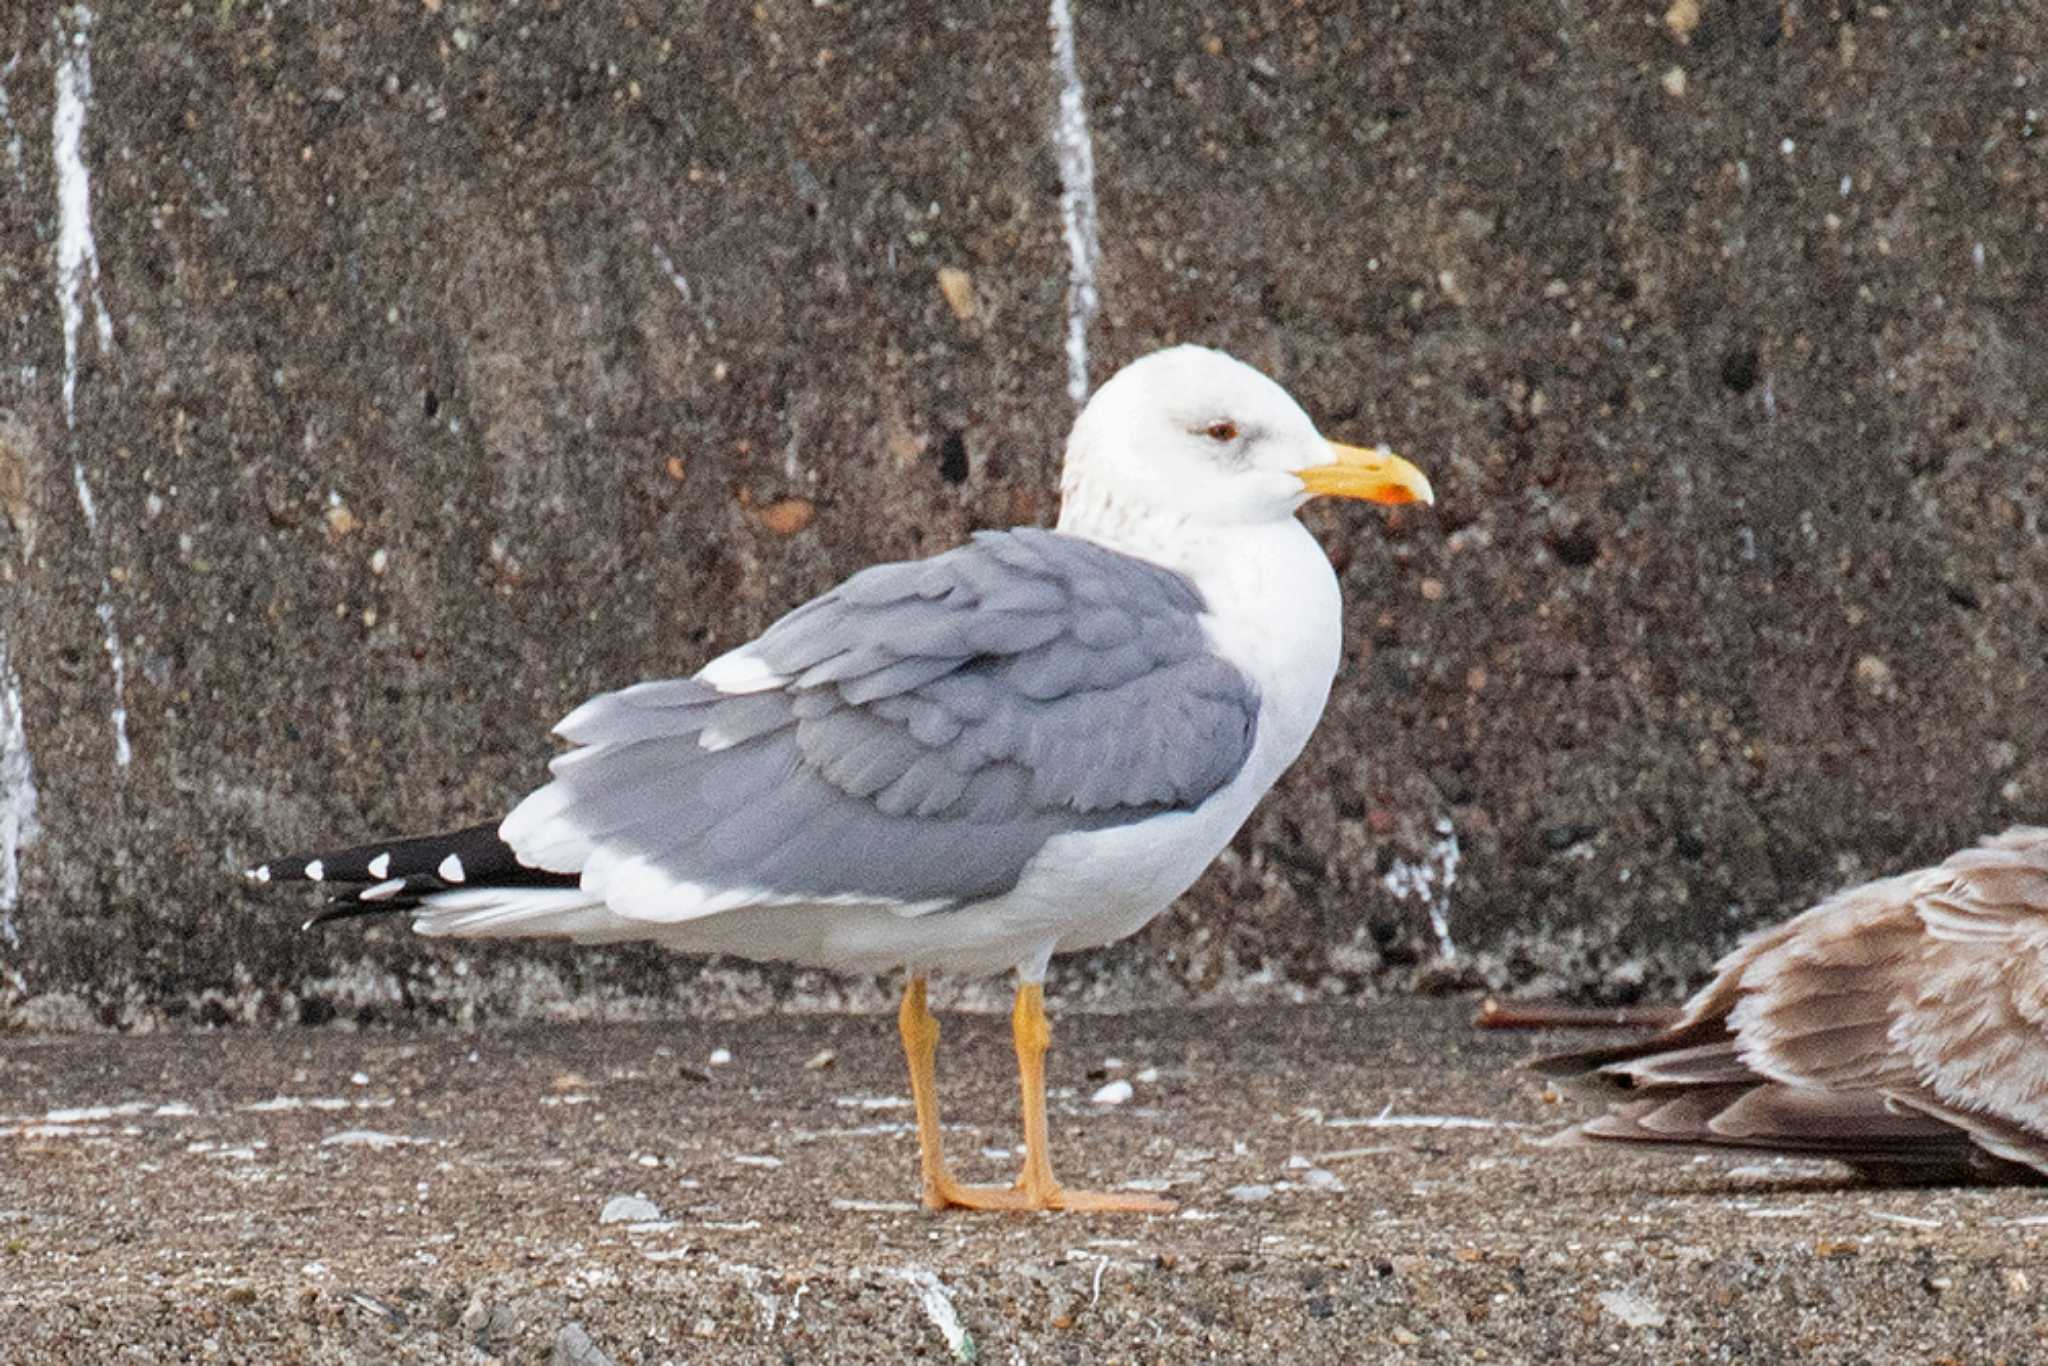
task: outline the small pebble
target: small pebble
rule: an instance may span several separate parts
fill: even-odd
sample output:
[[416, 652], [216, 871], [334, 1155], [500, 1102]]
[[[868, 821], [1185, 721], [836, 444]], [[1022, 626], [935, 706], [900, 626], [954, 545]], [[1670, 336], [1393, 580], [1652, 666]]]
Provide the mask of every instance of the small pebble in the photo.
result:
[[1665, 1325], [1667, 1317], [1653, 1298], [1630, 1290], [1613, 1290], [1599, 1293], [1596, 1297], [1597, 1301], [1606, 1312], [1627, 1326], [1639, 1328], [1658, 1328]]
[[711, 1052], [707, 1060], [708, 1065], [713, 1067], [729, 1065], [733, 1061], [733, 1056], [727, 1048], [718, 1047]]
[[425, 1140], [366, 1129], [350, 1129], [327, 1135], [320, 1140], [320, 1147], [365, 1147], [379, 1150], [426, 1142]]
[[580, 1323], [570, 1322], [558, 1331], [554, 1342], [550, 1366], [613, 1366], [612, 1359], [602, 1351]]
[[972, 319], [976, 312], [976, 299], [971, 275], [965, 270], [950, 266], [940, 268], [937, 273], [939, 288], [948, 306], [958, 320], [965, 321]]
[[326, 509], [324, 516], [331, 540], [338, 540], [350, 534], [361, 525], [347, 505], [337, 502]]
[[776, 536], [792, 536], [803, 530], [814, 521], [817, 510], [816, 505], [809, 499], [798, 497], [784, 497], [750, 510], [750, 516], [760, 528]]
[[1255, 1203], [1270, 1199], [1275, 1192], [1273, 1186], [1265, 1184], [1246, 1184], [1230, 1188], [1225, 1193], [1227, 1197], [1242, 1203]]
[[661, 1219], [661, 1212], [653, 1202], [639, 1196], [616, 1196], [607, 1201], [600, 1214], [600, 1224], [633, 1223], [653, 1221]]
[[1094, 1104], [1106, 1106], [1114, 1106], [1123, 1104], [1132, 1098], [1134, 1089], [1130, 1081], [1123, 1079], [1118, 1079], [1104, 1085], [1094, 1093], [1091, 1099]]

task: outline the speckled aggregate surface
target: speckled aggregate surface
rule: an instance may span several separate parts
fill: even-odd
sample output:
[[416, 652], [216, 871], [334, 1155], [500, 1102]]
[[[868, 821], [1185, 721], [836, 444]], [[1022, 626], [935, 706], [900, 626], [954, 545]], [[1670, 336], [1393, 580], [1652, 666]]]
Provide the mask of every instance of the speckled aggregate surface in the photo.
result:
[[[1562, 1111], [1511, 1064], [1547, 1040], [1469, 1031], [1470, 1001], [1064, 1016], [1053, 1053], [1055, 1159], [1068, 1181], [1164, 1183], [1183, 1208], [1161, 1218], [930, 1215], [912, 1206], [915, 1160], [891, 1020], [873, 1015], [417, 1030], [288, 1030], [0, 1039], [0, 1355], [9, 1361], [109, 1360], [128, 1347], [155, 1359], [358, 1361], [1011, 1361], [1620, 1361], [2027, 1362], [2048, 1354], [2040, 1297], [2048, 1278], [2048, 1205], [2037, 1190], [1872, 1190], [1823, 1165], [1653, 1159], [1533, 1147]], [[1016, 1101], [1000, 1018], [949, 1014], [940, 1063], [949, 1141], [965, 1175], [1006, 1179]], [[1132, 1090], [1120, 1105], [1090, 1099], [1119, 1079]]]

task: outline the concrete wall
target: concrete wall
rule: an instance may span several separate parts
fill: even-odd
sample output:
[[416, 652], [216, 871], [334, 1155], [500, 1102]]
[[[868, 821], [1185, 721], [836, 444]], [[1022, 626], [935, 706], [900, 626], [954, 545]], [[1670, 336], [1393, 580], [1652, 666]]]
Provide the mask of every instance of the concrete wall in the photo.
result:
[[1846, 879], [1934, 857], [2010, 820], [2048, 817], [2048, 548], [2042, 537], [2048, 309], [2048, 39], [2040, 5], [1825, 7], [1102, 3], [1053, 7], [1001, 3], [221, 3], [73, 6], [26, 0], [0, 16], [0, 1017], [35, 1024], [626, 1007], [833, 996], [835, 984], [629, 953], [425, 947], [398, 930], [299, 936], [300, 901], [252, 901], [232, 870], [289, 847], [469, 822], [499, 812], [540, 775], [551, 722], [592, 690], [692, 668], [867, 561], [932, 552], [978, 527], [1050, 520], [1070, 384], [1175, 339], [1227, 347], [1275, 373], [1336, 437], [1393, 443], [1436, 479], [1437, 515], [1312, 509], [1348, 589], [1348, 666], [1318, 740], [1207, 881], [1145, 935], [1062, 978], [1162, 992], [1483, 981], [1663, 994], [1749, 926]]

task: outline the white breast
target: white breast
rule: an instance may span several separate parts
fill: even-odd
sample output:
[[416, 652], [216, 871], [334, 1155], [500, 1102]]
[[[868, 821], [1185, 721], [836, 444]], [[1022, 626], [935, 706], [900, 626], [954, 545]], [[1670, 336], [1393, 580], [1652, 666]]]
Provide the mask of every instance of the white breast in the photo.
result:
[[1194, 579], [1210, 608], [1206, 624], [1218, 651], [1248, 674], [1260, 689], [1261, 706], [1254, 746], [1241, 772], [1200, 807], [1119, 828], [1058, 836], [1032, 861], [1015, 890], [985, 910], [1009, 924], [1008, 940], [1041, 936], [1044, 948], [1025, 961], [1025, 976], [1042, 971], [1047, 955], [1111, 943], [1133, 933], [1173, 903], [1226, 847], [1264, 794], [1300, 753], [1321, 715], [1341, 654], [1341, 599], [1334, 574], [1319, 545], [1298, 522], [1234, 528], [1209, 546], [1183, 545], [1182, 569]]

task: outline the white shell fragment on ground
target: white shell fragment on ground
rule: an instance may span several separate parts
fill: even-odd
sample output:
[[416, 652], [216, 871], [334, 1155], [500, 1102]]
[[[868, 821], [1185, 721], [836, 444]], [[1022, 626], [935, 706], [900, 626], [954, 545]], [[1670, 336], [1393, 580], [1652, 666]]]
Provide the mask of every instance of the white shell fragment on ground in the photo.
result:
[[652, 1202], [640, 1196], [615, 1196], [608, 1200], [600, 1213], [599, 1222], [606, 1225], [618, 1223], [639, 1223], [659, 1220], [662, 1216], [659, 1208]]

